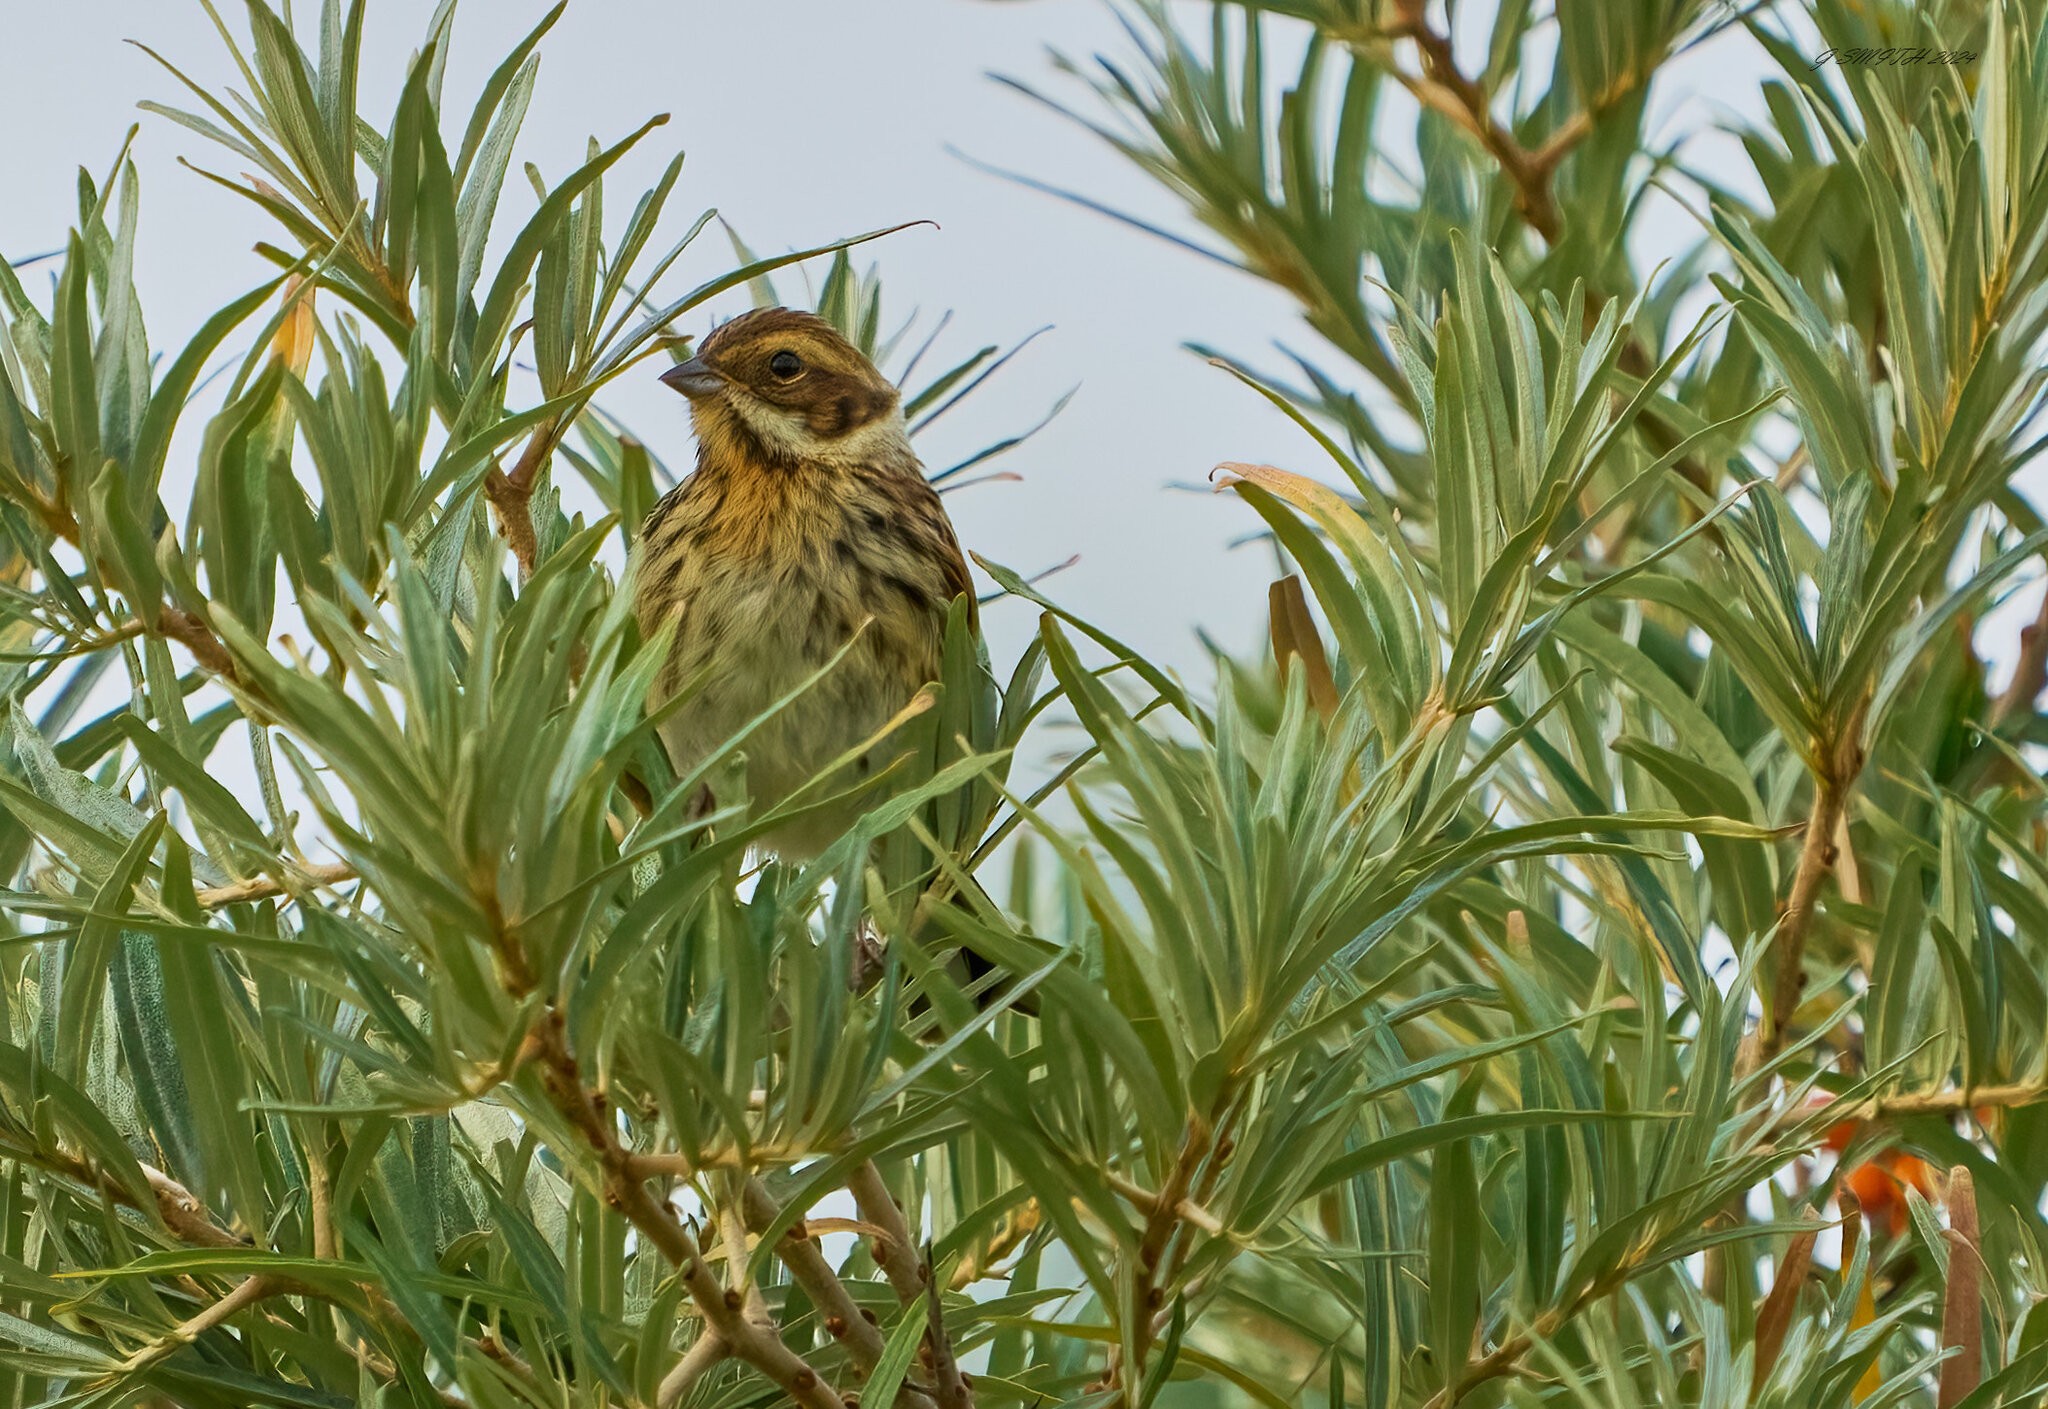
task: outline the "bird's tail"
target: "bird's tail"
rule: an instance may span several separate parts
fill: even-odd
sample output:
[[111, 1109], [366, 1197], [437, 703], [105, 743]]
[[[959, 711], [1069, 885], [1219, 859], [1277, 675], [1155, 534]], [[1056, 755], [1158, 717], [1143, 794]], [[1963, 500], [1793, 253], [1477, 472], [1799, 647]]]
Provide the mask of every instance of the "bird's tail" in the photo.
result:
[[[942, 874], [924, 894], [912, 932], [916, 943], [929, 950], [954, 942], [957, 917], [964, 916], [970, 922], [956, 927], [967, 932], [957, 939], [959, 947], [950, 964], [954, 980], [982, 1011], [1003, 1001], [1015, 984], [1018, 977], [976, 944], [971, 931], [986, 927], [981, 915], [987, 910], [1000, 910], [972, 874], [956, 873], [950, 877]], [[1028, 992], [1008, 1004], [1016, 1011], [1034, 1017], [1039, 1013], [1036, 995]], [[942, 888], [950, 890], [941, 904], [930, 904]]]

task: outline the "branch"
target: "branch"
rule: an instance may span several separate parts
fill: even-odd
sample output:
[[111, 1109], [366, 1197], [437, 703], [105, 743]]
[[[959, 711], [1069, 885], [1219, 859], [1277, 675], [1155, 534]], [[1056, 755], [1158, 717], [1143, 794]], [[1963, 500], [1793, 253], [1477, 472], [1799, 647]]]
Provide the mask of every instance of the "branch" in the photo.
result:
[[[937, 1390], [936, 1398], [941, 1409], [973, 1409], [975, 1403], [969, 1377], [963, 1372], [953, 1351], [944, 1324], [940, 1286], [932, 1285], [926, 1302], [927, 1327], [923, 1358], [931, 1373]], [[928, 1269], [932, 1264], [931, 1247], [928, 1242], [924, 1251], [924, 1264]]]
[[705, 1171], [747, 1169], [798, 1164], [839, 1153], [842, 1142], [834, 1140], [817, 1143], [768, 1142], [750, 1145], [746, 1151], [731, 1147], [690, 1155], [675, 1151], [628, 1152], [626, 1158], [628, 1171], [640, 1180], [662, 1177], [690, 1179]]
[[557, 426], [551, 420], [535, 429], [509, 474], [494, 466], [487, 474], [484, 483], [486, 495], [497, 514], [501, 534], [513, 552], [523, 578], [531, 574], [536, 564], [538, 548], [536, 531], [531, 518], [531, 500], [540, 469], [554, 448]]
[[[1409, 38], [1418, 46], [1425, 70], [1420, 77], [1387, 62], [1387, 70], [1422, 103], [1437, 110], [1470, 133], [1492, 157], [1514, 189], [1514, 206], [1528, 224], [1553, 250], [1561, 243], [1563, 225], [1551, 188], [1551, 178], [1565, 157], [1590, 135], [1599, 118], [1643, 82], [1641, 75], [1614, 93], [1605, 94], [1562, 124], [1533, 152], [1522, 146], [1510, 130], [1494, 117], [1487, 93], [1457, 67], [1451, 39], [1427, 23], [1427, 0], [1396, 0], [1396, 22], [1374, 35], [1383, 38]], [[1684, 436], [1650, 405], [1642, 412], [1646, 437], [1659, 454], [1670, 451]], [[1639, 378], [1648, 377], [1656, 360], [1633, 335], [1619, 357], [1620, 370]], [[1704, 489], [1711, 486], [1713, 476], [1690, 454], [1676, 466], [1688, 480]], [[1589, 291], [1586, 313], [1590, 325], [1606, 300], [1598, 291]]]
[[[1159, 1195], [1114, 1172], [1105, 1172], [1102, 1176], [1109, 1188], [1151, 1217], [1157, 1217], [1162, 1207]], [[1224, 1235], [1227, 1231], [1224, 1224], [1212, 1213], [1191, 1199], [1183, 1198], [1170, 1210], [1174, 1215], [1214, 1236]]]
[[181, 608], [165, 605], [159, 610], [158, 633], [185, 646], [199, 665], [209, 673], [239, 684], [239, 674], [225, 646], [202, 618]]
[[1777, 959], [1772, 999], [1755, 1034], [1745, 1042], [1737, 1060], [1737, 1077], [1747, 1076], [1765, 1065], [1782, 1047], [1792, 1015], [1800, 1003], [1804, 986], [1803, 958], [1822, 887], [1839, 858], [1838, 834], [1844, 821], [1846, 798], [1864, 764], [1860, 741], [1867, 698], [1853, 710], [1832, 742], [1824, 742], [1822, 758], [1814, 782], [1814, 806], [1804, 830], [1801, 850], [1774, 943]]
[[[215, 675], [234, 682], [238, 677], [232, 658], [209, 624], [200, 617], [179, 607], [163, 604], [159, 610], [155, 634], [185, 645], [202, 668]], [[66, 503], [47, 500], [30, 488], [27, 494], [32, 506], [53, 534], [84, 554], [83, 535], [75, 515]], [[132, 621], [116, 627], [110, 641], [148, 629], [141, 621]]]
[[1590, 135], [1603, 107], [1597, 107], [1576, 112], [1544, 141], [1543, 145], [1530, 155], [1530, 163], [1535, 170], [1547, 179], [1568, 153]]
[[871, 1159], [858, 1164], [849, 1176], [848, 1187], [863, 1220], [881, 1231], [870, 1239], [872, 1256], [906, 1307], [923, 1291], [930, 1269], [923, 1264], [903, 1214]]
[[531, 574], [536, 564], [538, 547], [530, 510], [530, 491], [519, 488], [502, 472], [494, 468], [486, 476], [484, 483], [487, 498], [497, 513], [500, 532], [513, 553], [523, 577]]
[[[864, 1160], [851, 1171], [847, 1187], [863, 1220], [882, 1231], [870, 1240], [873, 1255], [905, 1307], [911, 1305], [933, 1280], [928, 1251], [920, 1253], [902, 1211], [872, 1160]], [[972, 1409], [974, 1402], [970, 1381], [957, 1364], [944, 1329], [940, 1287], [930, 1284], [929, 1323], [921, 1356], [935, 1378], [934, 1399], [945, 1409]]]
[[1812, 1254], [1820, 1227], [1816, 1222], [1812, 1230], [1796, 1234], [1775, 1268], [1772, 1285], [1756, 1318], [1755, 1355], [1752, 1370], [1751, 1402], [1760, 1400], [1775, 1368], [1811, 1265]]
[[508, 477], [510, 485], [522, 494], [531, 495], [540, 468], [554, 448], [557, 426], [555, 422], [551, 421], [536, 429]]
[[780, 1338], [780, 1327], [768, 1307], [756, 1281], [751, 1276], [747, 1229], [739, 1205], [741, 1201], [738, 1179], [728, 1179], [727, 1197], [716, 1208], [715, 1217], [726, 1260], [726, 1300], [730, 1303], [734, 1290], [739, 1293], [741, 1314], [761, 1335]]
[[1132, 1305], [1125, 1318], [1132, 1355], [1130, 1365], [1123, 1364], [1120, 1346], [1111, 1352], [1104, 1383], [1112, 1389], [1131, 1376], [1141, 1376], [1156, 1332], [1157, 1318], [1165, 1303], [1164, 1287], [1177, 1272], [1184, 1257], [1176, 1258], [1173, 1268], [1162, 1268], [1166, 1252], [1182, 1225], [1181, 1207], [1189, 1202], [1197, 1171], [1216, 1147], [1211, 1122], [1191, 1113], [1180, 1150], [1162, 1188], [1153, 1194], [1121, 1180], [1141, 1204], [1149, 1204], [1136, 1258], [1136, 1273], [1132, 1288]]
[[[800, 1220], [779, 1240], [774, 1250], [792, 1277], [818, 1310], [828, 1334], [845, 1346], [850, 1357], [863, 1376], [871, 1375], [883, 1352], [885, 1341], [871, 1314], [859, 1307]], [[750, 1176], [745, 1180], [743, 1212], [749, 1229], [758, 1234], [766, 1231], [782, 1211], [759, 1178]]]
[[[249, 1250], [253, 1244], [214, 1223], [200, 1200], [182, 1183], [146, 1164], [140, 1166], [154, 1198], [149, 1205], [139, 1202], [125, 1184], [86, 1160], [65, 1153], [17, 1152], [13, 1156], [92, 1190], [112, 1203], [146, 1213], [153, 1207], [163, 1224], [180, 1242], [193, 1247]], [[194, 1337], [242, 1307], [276, 1294], [308, 1297], [341, 1306], [330, 1290], [289, 1278], [257, 1274], [236, 1289], [244, 1299], [191, 1331]], [[365, 1284], [360, 1287], [375, 1317], [412, 1329], [381, 1287]], [[351, 1352], [360, 1363], [387, 1383], [399, 1379], [399, 1371], [387, 1360], [357, 1345]], [[268, 1284], [260, 1293], [247, 1287], [247, 1282], [260, 1280]], [[457, 1402], [443, 1394], [445, 1404]], [[194, 1321], [208, 1317], [204, 1311]]]
[[1805, 982], [1803, 955], [1822, 885], [1833, 868], [1838, 853], [1835, 838], [1842, 809], [1841, 789], [1830, 778], [1817, 781], [1814, 807], [1807, 824], [1784, 915], [1775, 942], [1777, 964], [1770, 1007], [1763, 1016], [1758, 1043], [1758, 1066], [1770, 1059], [1781, 1046], [1793, 1011], [1798, 1007]]
[[[223, 886], [196, 891], [197, 902], [203, 909], [215, 909], [239, 903], [294, 893], [288, 885], [266, 876], [262, 876]], [[331, 886], [355, 879], [357, 874], [352, 866], [344, 863], [290, 868], [287, 874], [309, 886]]]
[[1625, 1284], [1641, 1260], [1655, 1252], [1647, 1248], [1627, 1256], [1603, 1277], [1596, 1279], [1565, 1303], [1549, 1308], [1534, 1319], [1528, 1331], [1511, 1336], [1488, 1354], [1469, 1361], [1453, 1382], [1430, 1397], [1423, 1409], [1453, 1409], [1467, 1393], [1483, 1383], [1520, 1371], [1522, 1358], [1539, 1342], [1548, 1342], [1582, 1311]]
[[[567, 1047], [566, 1024], [559, 1010], [550, 1006], [527, 1040], [552, 1107], [587, 1141], [598, 1162], [603, 1200], [634, 1224], [635, 1229], [672, 1264], [710, 1329], [739, 1357], [775, 1383], [793, 1402], [816, 1409], [844, 1409], [839, 1393], [777, 1335], [756, 1326], [744, 1314], [742, 1293], [722, 1287], [709, 1269], [696, 1240], [671, 1207], [653, 1197], [642, 1182], [631, 1174], [629, 1157], [599, 1096], [585, 1088], [576, 1059]], [[515, 938], [501, 931], [499, 939], [510, 979], [531, 992], [530, 972]]]
[[1392, 36], [1413, 39], [1422, 57], [1424, 73], [1420, 78], [1395, 69], [1395, 75], [1417, 98], [1466, 128], [1495, 160], [1515, 188], [1515, 205], [1530, 225], [1553, 248], [1559, 241], [1563, 228], [1548, 180], [1552, 169], [1591, 126], [1591, 117], [1583, 117], [1584, 128], [1564, 127], [1545, 146], [1542, 165], [1493, 115], [1486, 93], [1457, 67], [1450, 39], [1427, 23], [1426, 0], [1396, 0], [1396, 22], [1386, 31]]

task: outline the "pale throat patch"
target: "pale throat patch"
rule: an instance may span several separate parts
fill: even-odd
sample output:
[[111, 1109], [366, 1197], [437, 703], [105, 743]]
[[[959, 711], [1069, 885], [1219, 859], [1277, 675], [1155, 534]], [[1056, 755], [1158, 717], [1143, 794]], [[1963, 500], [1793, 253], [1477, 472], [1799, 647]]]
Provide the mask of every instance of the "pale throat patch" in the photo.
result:
[[873, 464], [912, 455], [900, 403], [886, 413], [843, 435], [831, 438], [819, 437], [809, 430], [801, 413], [776, 407], [735, 386], [727, 392], [730, 405], [746, 427], [770, 450], [803, 460], [833, 465]]

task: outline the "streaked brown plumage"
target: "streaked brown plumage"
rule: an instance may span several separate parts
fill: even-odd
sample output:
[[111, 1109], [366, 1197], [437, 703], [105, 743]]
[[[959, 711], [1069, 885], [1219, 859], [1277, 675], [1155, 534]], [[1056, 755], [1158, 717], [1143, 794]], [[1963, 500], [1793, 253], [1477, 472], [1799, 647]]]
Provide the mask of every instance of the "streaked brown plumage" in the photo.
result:
[[[654, 689], [660, 701], [705, 672], [705, 685], [662, 727], [663, 738], [678, 773], [691, 767], [859, 637], [832, 673], [746, 741], [747, 785], [756, 811], [782, 801], [826, 764], [874, 733], [938, 674], [945, 615], [954, 596], [971, 594], [971, 582], [950, 523], [907, 439], [897, 389], [831, 325], [808, 313], [770, 307], [739, 316], [713, 331], [692, 359], [662, 377], [689, 399], [698, 448], [697, 469], [657, 505], [644, 526], [635, 602], [644, 633], [675, 623], [670, 655]], [[764, 840], [790, 859], [816, 854], [854, 819], [838, 814], [784, 827]]]

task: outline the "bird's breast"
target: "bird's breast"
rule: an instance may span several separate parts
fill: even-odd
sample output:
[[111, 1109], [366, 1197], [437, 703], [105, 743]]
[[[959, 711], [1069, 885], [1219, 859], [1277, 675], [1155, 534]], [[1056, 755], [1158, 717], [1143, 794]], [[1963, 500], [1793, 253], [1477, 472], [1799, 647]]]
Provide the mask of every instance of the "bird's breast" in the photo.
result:
[[845, 652], [829, 678], [812, 688], [812, 703], [793, 707], [807, 718], [821, 711], [839, 721], [822, 732], [851, 743], [856, 732], [877, 727], [938, 671], [945, 610], [951, 598], [944, 565], [894, 508], [886, 492], [795, 474], [774, 482], [763, 474], [752, 483], [693, 483], [648, 531], [640, 590], [642, 627], [650, 632], [672, 622], [675, 633], [663, 693], [703, 677], [702, 704], [686, 710], [707, 733], [737, 727]]

